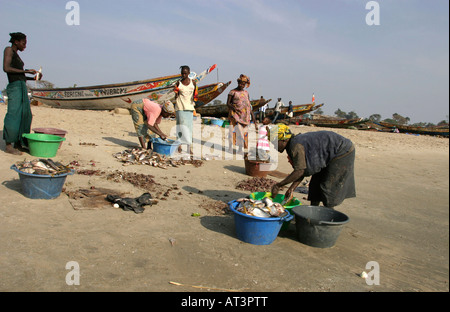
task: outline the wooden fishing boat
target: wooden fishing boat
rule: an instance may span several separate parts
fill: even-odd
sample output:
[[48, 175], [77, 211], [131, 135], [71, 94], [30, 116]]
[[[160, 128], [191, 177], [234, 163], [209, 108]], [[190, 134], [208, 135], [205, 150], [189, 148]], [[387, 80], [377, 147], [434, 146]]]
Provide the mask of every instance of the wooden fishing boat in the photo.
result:
[[252, 107], [254, 112], [256, 112], [260, 109], [259, 108], [269, 103], [272, 99], [267, 100], [263, 99], [262, 98], [262, 102], [260, 98], [260, 100], [253, 100], [251, 101]]
[[[217, 118], [228, 117], [228, 106], [225, 104], [220, 104], [218, 105], [209, 105], [198, 107], [196, 105], [196, 111], [202, 115], [202, 116], [209, 117], [213, 117]], [[252, 105], [254, 111], [256, 109], [253, 107], [261, 107], [257, 105], [263, 105], [271, 101], [271, 99], [261, 102], [259, 98], [258, 100], [251, 100], [250, 102]], [[200, 101], [200, 97], [199, 95], [199, 99]]]
[[[315, 103], [310, 103], [312, 104], [293, 105], [293, 117], [297, 117], [302, 115], [316, 110], [324, 105], [324, 103], [316, 105]], [[288, 111], [288, 107], [282, 107], [279, 119], [283, 119], [287, 115]], [[275, 108], [271, 108], [266, 110], [266, 116], [270, 116], [274, 115], [275, 111]]]
[[215, 117], [217, 118], [228, 117], [228, 108], [226, 104], [222, 104], [218, 105], [207, 105], [196, 108], [196, 112], [206, 117]]
[[362, 118], [346, 119], [324, 118], [319, 118], [317, 119], [310, 119], [304, 120], [300, 123], [306, 125], [313, 125], [318, 127], [339, 128], [344, 128], [355, 127], [368, 121], [368, 119]]
[[[44, 89], [31, 89], [33, 99], [53, 107], [61, 108], [74, 109], [103, 110], [111, 110], [117, 108], [130, 108], [132, 102], [144, 98], [148, 98], [153, 101], [161, 103], [174, 98], [173, 88], [176, 82], [180, 80], [181, 74], [174, 75], [145, 80], [139, 81], [115, 84], [82, 87], [70, 88]], [[216, 68], [216, 63], [198, 75], [194, 78], [198, 83], [207, 76], [210, 72]]]
[[398, 129], [400, 133], [407, 133], [423, 135], [442, 136], [449, 137], [449, 127], [437, 127], [439, 126], [431, 127], [410, 126], [402, 125], [398, 125], [385, 122], [375, 122], [375, 124], [379, 125], [386, 128], [393, 130]]
[[199, 108], [208, 104], [213, 100], [219, 96], [231, 83], [231, 81], [230, 81], [226, 83], [218, 83], [202, 86], [198, 88], [198, 100], [196, 103], [196, 110]]

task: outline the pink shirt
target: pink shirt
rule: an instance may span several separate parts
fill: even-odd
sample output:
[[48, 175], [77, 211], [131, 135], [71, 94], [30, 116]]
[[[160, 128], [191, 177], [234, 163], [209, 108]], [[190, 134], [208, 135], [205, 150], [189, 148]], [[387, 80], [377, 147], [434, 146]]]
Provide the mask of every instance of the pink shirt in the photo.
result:
[[268, 138], [268, 134], [267, 130], [266, 125], [262, 125], [259, 127], [258, 134], [257, 148], [260, 149], [268, 151], [270, 150], [270, 144]]
[[161, 105], [146, 98], [142, 100], [144, 104], [143, 109], [146, 116], [148, 125], [153, 126], [160, 123], [162, 119], [161, 113], [162, 109]]

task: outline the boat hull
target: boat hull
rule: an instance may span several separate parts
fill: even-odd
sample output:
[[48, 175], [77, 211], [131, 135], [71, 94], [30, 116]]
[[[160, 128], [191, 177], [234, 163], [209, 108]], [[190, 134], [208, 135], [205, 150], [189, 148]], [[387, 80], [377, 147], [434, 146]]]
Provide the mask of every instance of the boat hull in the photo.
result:
[[354, 119], [345, 119], [341, 120], [327, 119], [315, 119], [317, 120], [311, 119], [305, 120], [300, 123], [309, 126], [313, 125], [317, 127], [338, 128], [343, 128], [354, 127], [364, 123], [368, 121], [367, 119], [363, 118], [356, 118]]
[[[227, 118], [229, 113], [227, 104], [219, 104], [221, 105], [216, 105], [206, 106], [196, 107], [196, 111], [202, 115], [203, 116], [219, 118]], [[261, 105], [260, 100], [252, 100], [251, 103], [254, 111], [261, 106], [271, 101], [271, 99], [268, 99], [270, 100], [264, 101]]]
[[[59, 108], [89, 110], [111, 110], [117, 108], [130, 108], [133, 102], [146, 98], [161, 104], [168, 100], [173, 100], [175, 96], [173, 89], [176, 82], [180, 80], [181, 75], [173, 75], [153, 79], [117, 84], [103, 85], [73, 88], [45, 89], [32, 89], [32, 98], [47, 105]], [[212, 70], [216, 68], [215, 64], [198, 75], [195, 79], [198, 82], [205, 78]]]
[[449, 136], [449, 128], [429, 127], [410, 126], [400, 125], [396, 125], [384, 122], [376, 122], [375, 124], [379, 125], [386, 128], [393, 129], [397, 128], [398, 129], [400, 133], [407, 133], [423, 135], [440, 136], [450, 137]]
[[[297, 117], [302, 115], [313, 111], [323, 106], [324, 105], [323, 103], [318, 105], [317, 105], [313, 103], [312, 104], [308, 104], [296, 105], [293, 106], [293, 117]], [[270, 116], [274, 115], [274, 107], [270, 109], [266, 110], [266, 115], [270, 117]], [[286, 116], [288, 112], [288, 107], [283, 107], [280, 114]]]

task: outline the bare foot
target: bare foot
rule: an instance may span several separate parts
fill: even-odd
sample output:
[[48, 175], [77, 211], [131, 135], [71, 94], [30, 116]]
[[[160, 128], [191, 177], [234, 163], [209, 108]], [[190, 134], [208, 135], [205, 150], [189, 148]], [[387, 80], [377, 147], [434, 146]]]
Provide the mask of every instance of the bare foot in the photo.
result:
[[7, 144], [5, 150], [6, 153], [9, 153], [15, 155], [22, 155], [22, 152], [14, 148], [11, 144]]
[[28, 152], [29, 150], [29, 148], [16, 143], [15, 145], [14, 143], [14, 148], [19, 151], [24, 152]]

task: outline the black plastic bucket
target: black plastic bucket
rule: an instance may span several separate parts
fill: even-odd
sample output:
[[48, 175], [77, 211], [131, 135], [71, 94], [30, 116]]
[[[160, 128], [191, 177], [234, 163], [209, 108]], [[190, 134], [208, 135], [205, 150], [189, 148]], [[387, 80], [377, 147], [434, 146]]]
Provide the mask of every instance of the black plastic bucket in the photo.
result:
[[292, 208], [292, 212], [295, 216], [296, 230], [298, 240], [302, 243], [313, 247], [326, 248], [334, 246], [345, 224], [350, 220], [348, 216], [340, 212], [330, 208], [319, 206], [312, 206], [303, 205]]

